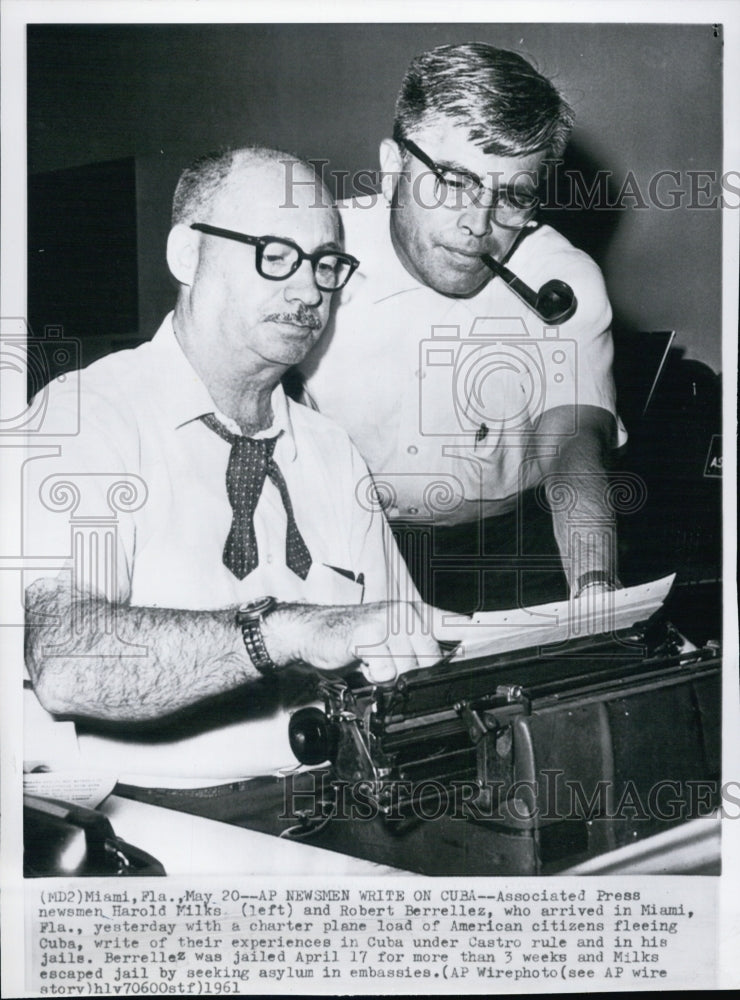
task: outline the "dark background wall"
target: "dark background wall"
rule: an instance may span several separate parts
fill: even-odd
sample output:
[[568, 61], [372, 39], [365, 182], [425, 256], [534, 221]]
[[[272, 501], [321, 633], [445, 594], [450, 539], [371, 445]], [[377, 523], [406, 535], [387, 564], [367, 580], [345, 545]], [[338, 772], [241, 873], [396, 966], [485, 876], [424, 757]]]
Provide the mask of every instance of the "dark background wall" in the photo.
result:
[[[722, 171], [721, 33], [709, 25], [409, 25], [373, 24], [353, 25], [116, 25], [30, 26], [28, 30], [28, 158], [32, 174], [130, 157], [135, 159], [137, 217], [139, 328], [148, 337], [173, 299], [164, 260], [170, 198], [179, 170], [191, 158], [214, 147], [258, 142], [329, 162], [328, 171], [376, 168], [378, 140], [390, 133], [395, 94], [409, 59], [435, 44], [476, 39], [520, 51], [552, 78], [576, 110], [578, 122], [565, 166], [591, 176], [600, 169], [612, 171], [611, 193], [616, 196], [631, 170], [644, 196], [657, 170], [679, 171], [681, 181], [660, 187], [665, 201], [672, 186], [683, 190], [683, 208], [635, 208], [629, 198], [623, 211], [585, 211], [559, 219], [571, 238], [593, 254], [604, 271], [619, 327], [636, 330], [676, 328], [678, 347], [718, 372], [721, 367], [721, 213], [687, 206], [691, 170]], [[719, 189], [710, 184], [698, 200], [705, 204]]]

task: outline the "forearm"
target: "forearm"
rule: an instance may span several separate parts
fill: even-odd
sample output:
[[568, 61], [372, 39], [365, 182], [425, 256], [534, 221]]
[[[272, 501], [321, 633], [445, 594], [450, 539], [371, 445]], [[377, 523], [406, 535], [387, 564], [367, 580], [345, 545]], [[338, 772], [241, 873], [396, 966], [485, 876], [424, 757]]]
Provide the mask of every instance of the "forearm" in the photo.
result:
[[234, 623], [234, 611], [199, 611], [110, 605], [105, 600], [71, 594], [68, 587], [41, 580], [30, 588], [27, 597], [26, 662], [38, 697], [45, 708], [55, 714], [88, 717], [114, 721], [141, 721], [161, 717], [193, 704], [206, 697], [234, 689], [257, 675], [247, 658], [240, 633]]
[[570, 587], [574, 590], [586, 573], [601, 572], [610, 580], [617, 581], [617, 537], [614, 511], [609, 498], [609, 484], [606, 466], [612, 440], [612, 428], [607, 415], [595, 410], [581, 410], [579, 434], [561, 439], [556, 456], [549, 461], [544, 478], [545, 493], [552, 512], [553, 529]]
[[[191, 611], [161, 608], [114, 606], [104, 600], [76, 595], [54, 581], [42, 580], [27, 590], [26, 662], [40, 703], [53, 714], [129, 722], [156, 719], [261, 677], [248, 658], [233, 608], [215, 611]], [[323, 606], [304, 604], [282, 604], [263, 621], [262, 632], [268, 654], [278, 669], [294, 664], [306, 664], [325, 671], [336, 671], [362, 662], [367, 678], [381, 682], [393, 679], [398, 672], [432, 664], [439, 656], [439, 648], [431, 632], [431, 609], [404, 602], [381, 602], [367, 605]]]
[[613, 511], [608, 501], [608, 481], [598, 443], [592, 441], [575, 441], [566, 449], [549, 480], [548, 499], [551, 505], [554, 533], [570, 588], [574, 590], [585, 575], [594, 572], [601, 572], [610, 580], [616, 580], [617, 564], [616, 524]]

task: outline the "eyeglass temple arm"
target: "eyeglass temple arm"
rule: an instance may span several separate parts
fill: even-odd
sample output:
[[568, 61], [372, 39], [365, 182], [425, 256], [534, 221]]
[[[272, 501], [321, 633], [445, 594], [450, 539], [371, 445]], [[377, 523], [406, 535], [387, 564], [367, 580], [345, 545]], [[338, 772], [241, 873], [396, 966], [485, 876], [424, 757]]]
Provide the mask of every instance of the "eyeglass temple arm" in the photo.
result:
[[220, 236], [224, 238], [234, 240], [248, 245], [255, 246], [259, 245], [259, 238], [222, 228], [203, 223], [191, 223], [190, 228], [207, 234]]
[[556, 279], [546, 282], [538, 292], [534, 291], [505, 266], [488, 254], [482, 254], [481, 259], [497, 276], [501, 277], [518, 297], [523, 301], [546, 323], [564, 322], [576, 312], [577, 301], [571, 287], [564, 282]]

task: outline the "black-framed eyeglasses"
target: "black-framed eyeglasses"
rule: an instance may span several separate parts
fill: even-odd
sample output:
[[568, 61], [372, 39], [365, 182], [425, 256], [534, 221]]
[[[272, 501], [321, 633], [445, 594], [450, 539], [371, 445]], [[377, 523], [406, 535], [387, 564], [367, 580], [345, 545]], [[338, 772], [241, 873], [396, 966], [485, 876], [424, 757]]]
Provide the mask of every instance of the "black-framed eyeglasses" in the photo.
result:
[[257, 237], [203, 223], [192, 223], [190, 228], [211, 235], [232, 240], [256, 247], [255, 264], [258, 273], [265, 279], [277, 281], [286, 280], [298, 270], [303, 260], [311, 261], [316, 286], [321, 290], [332, 292], [342, 289], [359, 265], [359, 261], [349, 254], [332, 250], [320, 250], [307, 254], [293, 241], [283, 238], [271, 236]]
[[[414, 142], [405, 138], [398, 141], [435, 176], [435, 204], [458, 210], [465, 208], [469, 204], [477, 205], [485, 204], [484, 198], [491, 199], [492, 193], [477, 175], [438, 164], [433, 160]], [[535, 192], [521, 190], [512, 184], [501, 190], [494, 192], [491, 206], [495, 223], [503, 228], [522, 229], [531, 221], [537, 210], [539, 199]]]

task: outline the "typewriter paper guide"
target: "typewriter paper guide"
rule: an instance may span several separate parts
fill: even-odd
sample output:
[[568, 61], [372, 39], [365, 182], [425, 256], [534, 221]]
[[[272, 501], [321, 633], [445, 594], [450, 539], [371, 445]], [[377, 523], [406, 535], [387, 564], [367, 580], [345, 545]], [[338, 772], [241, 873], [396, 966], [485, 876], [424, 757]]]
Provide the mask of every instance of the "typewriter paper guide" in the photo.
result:
[[559, 642], [631, 627], [637, 622], [647, 619], [663, 605], [675, 579], [674, 575], [629, 588], [598, 594], [588, 591], [580, 598], [526, 608], [476, 613], [470, 618], [443, 612], [435, 622], [435, 636], [439, 641], [461, 642], [451, 662]]

